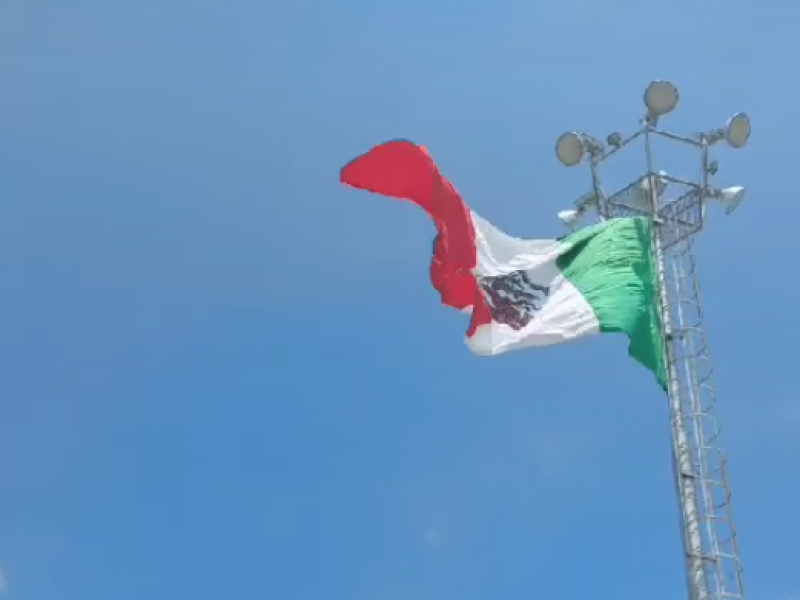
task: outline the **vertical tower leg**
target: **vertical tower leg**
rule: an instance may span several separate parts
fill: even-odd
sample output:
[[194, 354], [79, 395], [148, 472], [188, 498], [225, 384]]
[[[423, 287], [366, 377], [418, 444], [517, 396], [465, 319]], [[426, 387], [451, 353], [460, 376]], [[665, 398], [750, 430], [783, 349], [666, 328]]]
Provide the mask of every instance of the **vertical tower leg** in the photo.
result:
[[[731, 507], [725, 455], [718, 443], [719, 429], [715, 414], [716, 393], [713, 384], [713, 367], [703, 326], [702, 306], [691, 237], [678, 242], [662, 255], [664, 270], [663, 290], [671, 329], [667, 342], [671, 376], [670, 399], [675, 447], [683, 445], [677, 467], [688, 469], [688, 478], [680, 471], [676, 473], [679, 488], [691, 479], [694, 506], [683, 510], [684, 534], [689, 541], [687, 548], [687, 565], [691, 580], [703, 584], [707, 598], [716, 600], [744, 598], [742, 570]], [[692, 584], [693, 593], [703, 593], [696, 585]], [[689, 494], [682, 492], [680, 498], [688, 498]], [[665, 222], [660, 227], [669, 227], [671, 223]]]
[[655, 229], [654, 249], [658, 273], [660, 309], [663, 331], [666, 342], [667, 376], [669, 407], [672, 437], [673, 470], [676, 482], [683, 533], [683, 540], [690, 600], [708, 600], [708, 588], [703, 565], [703, 542], [700, 531], [700, 521], [696, 485], [697, 475], [692, 458], [692, 450], [687, 433], [682, 390], [675, 348], [676, 332], [673, 326], [667, 276], [666, 259], [662, 248], [660, 227]]

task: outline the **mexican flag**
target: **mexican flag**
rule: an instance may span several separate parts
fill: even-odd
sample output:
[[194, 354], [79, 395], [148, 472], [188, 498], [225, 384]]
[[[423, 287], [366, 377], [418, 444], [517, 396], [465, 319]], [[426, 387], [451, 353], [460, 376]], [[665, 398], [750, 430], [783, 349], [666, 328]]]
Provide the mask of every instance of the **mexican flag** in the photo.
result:
[[455, 188], [441, 173], [425, 148], [406, 141], [392, 141], [380, 145], [346, 165], [341, 172], [341, 181], [349, 186], [390, 197], [411, 201], [427, 212], [437, 227], [430, 273], [432, 283], [440, 293], [443, 304], [472, 314], [466, 340], [469, 348], [478, 355], [498, 355], [512, 350], [548, 346], [602, 333], [622, 332], [630, 338], [629, 355], [654, 373], [660, 385], [665, 388], [665, 356], [659, 316], [656, 270], [651, 250], [651, 222], [643, 218], [612, 219], [580, 230], [562, 239], [533, 240], [510, 237], [468, 208]]

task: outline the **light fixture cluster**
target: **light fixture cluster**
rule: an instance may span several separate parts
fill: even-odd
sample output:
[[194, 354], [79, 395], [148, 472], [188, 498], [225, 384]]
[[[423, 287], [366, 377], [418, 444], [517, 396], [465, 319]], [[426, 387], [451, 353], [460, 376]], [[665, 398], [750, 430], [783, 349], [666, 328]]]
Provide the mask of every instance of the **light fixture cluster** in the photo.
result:
[[[700, 134], [696, 138], [689, 140], [661, 132], [655, 128], [660, 118], [670, 113], [677, 107], [680, 97], [677, 87], [669, 81], [657, 80], [650, 83], [645, 90], [643, 99], [647, 110], [644, 120], [645, 128], [641, 131], [648, 131], [707, 147], [724, 140], [733, 149], [741, 149], [748, 143], [751, 133], [751, 124], [749, 116], [742, 112], [736, 113], [729, 119], [724, 127]], [[634, 136], [625, 140], [619, 133], [615, 132], [607, 136], [605, 144], [584, 133], [569, 131], [558, 137], [555, 150], [558, 159], [565, 167], [573, 167], [581, 163], [588, 154], [593, 162], [597, 163], [632, 140]], [[734, 211], [745, 195], [745, 188], [737, 186], [720, 190], [712, 190], [711, 197], [725, 205], [727, 215]], [[575, 229], [580, 219], [586, 211], [579, 208], [559, 212], [558, 217], [569, 229]], [[706, 170], [709, 175], [715, 175], [718, 168], [717, 161], [712, 161]], [[658, 177], [659, 188], [665, 188], [668, 182], [662, 177]]]

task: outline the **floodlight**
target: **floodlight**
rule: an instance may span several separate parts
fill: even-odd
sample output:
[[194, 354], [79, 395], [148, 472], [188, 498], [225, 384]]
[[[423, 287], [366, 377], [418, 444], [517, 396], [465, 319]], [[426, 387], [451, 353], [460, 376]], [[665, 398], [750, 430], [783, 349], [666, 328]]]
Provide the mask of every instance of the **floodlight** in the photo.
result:
[[656, 191], [656, 197], [660, 198], [665, 191], [669, 183], [665, 176], [667, 175], [665, 171], [661, 171], [645, 177], [639, 182], [638, 187], [627, 200], [634, 209], [648, 214], [652, 212], [653, 202], [651, 195], [651, 179], [655, 181]]
[[678, 102], [679, 96], [677, 88], [672, 83], [667, 81], [658, 80], [650, 83], [646, 89], [644, 96], [644, 100], [650, 114], [656, 117], [659, 117], [667, 114], [674, 110]]
[[564, 166], [571, 167], [580, 163], [585, 152], [585, 146], [581, 136], [574, 132], [568, 132], [563, 134], [558, 138], [556, 146], [556, 154], [559, 160]]
[[557, 215], [564, 225], [570, 229], [574, 230], [577, 224], [578, 219], [580, 215], [578, 211], [573, 209], [560, 211]]
[[750, 118], [744, 113], [737, 113], [728, 120], [725, 130], [725, 137], [727, 141], [732, 148], [737, 149], [744, 147], [748, 142], [751, 132], [751, 125]]
[[720, 202], [726, 207], [726, 215], [730, 214], [736, 209], [743, 199], [747, 189], [739, 185], [721, 190], [719, 197]]
[[655, 180], [657, 194], [660, 195], [665, 191], [669, 183], [668, 179], [666, 177], [667, 173], [661, 169], [658, 173], [643, 178], [640, 184], [642, 191], [646, 192], [650, 192], [650, 183], [651, 179]]
[[621, 134], [617, 132], [613, 132], [607, 136], [606, 140], [609, 146], [619, 149], [622, 145], [622, 138]]

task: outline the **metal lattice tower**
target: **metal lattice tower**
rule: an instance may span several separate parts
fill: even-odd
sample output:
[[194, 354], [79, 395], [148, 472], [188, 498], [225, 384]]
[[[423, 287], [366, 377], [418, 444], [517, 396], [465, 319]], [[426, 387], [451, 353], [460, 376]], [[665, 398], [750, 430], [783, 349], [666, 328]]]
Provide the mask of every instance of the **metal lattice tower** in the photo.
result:
[[[673, 468], [679, 504], [689, 600], [745, 599], [736, 532], [731, 511], [731, 497], [726, 474], [726, 457], [718, 444], [719, 428], [715, 415], [716, 394], [713, 383], [713, 367], [703, 326], [703, 312], [692, 241], [705, 225], [707, 204], [719, 202], [729, 215], [743, 198], [745, 190], [740, 187], [719, 189], [710, 182], [718, 170], [718, 163], [710, 158], [711, 147], [724, 140], [733, 148], [742, 148], [750, 137], [750, 119], [742, 112], [731, 117], [725, 127], [689, 136], [671, 134], [659, 128], [659, 118], [672, 111], [678, 103], [678, 91], [670, 82], [653, 81], [645, 92], [646, 114], [638, 131], [625, 138], [616, 132], [609, 135], [604, 143], [584, 133], [567, 132], [558, 139], [556, 154], [564, 166], [575, 166], [588, 154], [592, 178], [592, 190], [577, 201], [574, 209], [560, 212], [558, 217], [572, 229], [591, 211], [600, 219], [629, 216], [646, 216], [654, 221], [652, 249], [657, 266], [661, 316], [667, 361], [668, 401], [672, 433]], [[617, 192], [606, 193], [600, 168], [607, 159], [636, 141], [643, 142], [645, 158], [645, 173]], [[690, 147], [699, 153], [700, 176], [695, 180], [682, 179], [655, 169], [652, 143], [657, 137]]]

